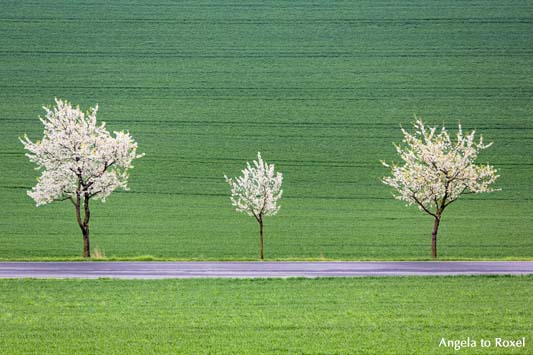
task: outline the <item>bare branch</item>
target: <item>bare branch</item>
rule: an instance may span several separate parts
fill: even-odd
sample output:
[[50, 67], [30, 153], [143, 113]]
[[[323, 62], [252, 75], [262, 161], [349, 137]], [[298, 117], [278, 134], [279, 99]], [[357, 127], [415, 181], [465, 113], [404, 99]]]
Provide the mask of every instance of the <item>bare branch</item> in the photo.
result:
[[430, 211], [419, 201], [415, 195], [414, 193], [412, 196], [412, 197], [417, 204], [427, 213], [436, 218], [438, 218], [436, 214]]

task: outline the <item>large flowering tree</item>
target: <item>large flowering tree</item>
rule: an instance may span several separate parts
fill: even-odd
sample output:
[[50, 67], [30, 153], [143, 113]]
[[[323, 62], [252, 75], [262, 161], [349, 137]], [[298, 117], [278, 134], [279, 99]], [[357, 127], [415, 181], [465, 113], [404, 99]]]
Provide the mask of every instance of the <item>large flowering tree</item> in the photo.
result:
[[396, 189], [398, 193], [395, 197], [406, 202], [410, 205], [415, 204], [421, 210], [434, 217], [434, 225], [432, 233], [432, 257], [437, 259], [437, 235], [443, 212], [452, 203], [464, 194], [490, 192], [495, 191], [491, 186], [499, 176], [491, 165], [476, 165], [475, 162], [480, 151], [490, 147], [493, 143], [485, 144], [482, 136], [475, 142], [475, 131], [464, 134], [460, 124], [454, 141], [444, 126], [439, 130], [435, 127], [426, 127], [421, 120], [417, 120], [414, 125], [414, 135], [401, 128], [404, 136], [403, 145], [395, 145], [397, 153], [404, 162], [400, 165], [390, 165], [384, 162], [385, 166], [391, 168], [392, 175], [382, 179], [384, 183]]
[[283, 178], [280, 172], [275, 172], [273, 164], [269, 164], [262, 160], [261, 154], [259, 152], [256, 160], [251, 164], [247, 161], [247, 167], [242, 171], [242, 175], [233, 179], [226, 176], [225, 177], [231, 188], [231, 195], [230, 200], [236, 211], [244, 213], [255, 218], [259, 224], [260, 244], [260, 258], [264, 261], [263, 240], [263, 233], [264, 217], [274, 215], [279, 211], [280, 207], [277, 202], [282, 197], [282, 191], [281, 187]]
[[144, 154], [137, 154], [137, 144], [127, 132], [114, 132], [114, 137], [106, 130], [105, 123], [97, 124], [96, 116], [98, 111], [97, 105], [86, 113], [82, 112], [79, 107], [74, 107], [67, 101], [56, 99], [54, 108], [43, 107], [47, 114], [40, 119], [44, 126], [43, 138], [39, 141], [33, 142], [26, 135], [20, 139], [28, 153], [25, 155], [34, 163], [38, 165], [36, 169], [42, 171], [37, 183], [27, 194], [35, 200], [37, 206], [57, 201], [70, 200], [75, 208], [77, 221], [83, 236], [83, 257], [90, 257], [89, 223], [90, 219], [90, 199], [99, 199], [103, 201], [117, 188], [127, 190], [128, 172], [133, 167], [132, 161]]

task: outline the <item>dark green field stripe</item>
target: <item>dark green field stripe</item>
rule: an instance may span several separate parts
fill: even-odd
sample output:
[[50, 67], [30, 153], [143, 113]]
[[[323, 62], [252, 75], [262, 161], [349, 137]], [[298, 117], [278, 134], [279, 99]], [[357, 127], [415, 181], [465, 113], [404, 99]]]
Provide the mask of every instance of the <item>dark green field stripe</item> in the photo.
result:
[[[308, 195], [302, 195], [294, 194], [291, 196], [284, 196], [284, 199], [329, 200], [344, 200], [363, 201], [368, 200], [383, 201], [381, 200], [391, 201], [391, 197], [367, 196], [344, 196]], [[227, 193], [202, 193], [198, 192], [154, 191], [148, 191], [136, 190], [126, 191], [118, 190], [114, 193], [123, 194], [131, 194], [142, 195], [146, 194], [161, 195], [184, 196], [216, 197], [230, 198]], [[504, 198], [486, 197], [475, 201], [480, 202], [484, 202], [488, 203], [492, 201], [533, 201], [533, 199], [525, 198]], [[15, 186], [0, 186], [0, 188], [7, 189], [20, 189], [31, 190], [31, 187]], [[462, 200], [473, 200], [467, 197]]]
[[400, 18], [396, 19], [392, 18], [388, 19], [378, 18], [309, 18], [305, 19], [293, 18], [281, 19], [283, 18], [236, 18], [232, 19], [200, 18], [143, 18], [137, 17], [101, 19], [103, 18], [89, 18], [81, 16], [77, 17], [57, 17], [51, 16], [47, 17], [23, 16], [21, 17], [6, 17], [0, 18], [0, 22], [71, 22], [110, 23], [135, 23], [139, 22], [161, 24], [159, 23], [172, 24], [220, 24], [243, 25], [269, 25], [273, 24], [278, 25], [321, 24], [346, 24], [355, 25], [359, 24], [374, 25], [378, 24], [399, 25], [407, 25], [423, 23], [426, 24], [529, 24], [533, 23], [532, 19], [528, 17], [514, 17], [474, 18], [470, 17], [450, 18], [434, 17], [436, 18]]
[[[285, 121], [246, 121], [228, 120], [226, 115], [224, 120], [206, 120], [156, 119], [147, 120], [131, 118], [125, 119], [112, 118], [107, 120], [108, 123], [124, 123], [144, 125], [169, 124], [176, 127], [183, 126], [202, 127], [235, 125], [240, 126], [265, 127], [306, 128], [333, 128], [337, 129], [348, 128], [355, 128], [367, 130], [379, 129], [380, 130], [393, 130], [398, 132], [395, 138], [401, 137], [400, 130], [401, 125], [397, 122], [385, 123], [387, 122], [372, 122], [382, 117], [372, 116], [365, 116], [366, 122], [333, 121], [321, 122], [299, 121], [295, 120]], [[469, 123], [461, 123], [463, 130], [481, 129], [486, 130], [495, 130], [524, 131], [533, 130], [533, 121], [529, 127], [522, 124], [525, 124], [491, 122], [489, 123], [480, 122], [475, 124]], [[0, 121], [21, 123], [21, 125], [25, 125], [27, 121], [37, 123], [37, 117], [17, 118], [0, 117]], [[452, 118], [446, 120], [461, 122], [461, 118]], [[389, 137], [380, 136], [375, 139], [388, 139]], [[456, 127], [451, 127], [449, 131], [454, 132]], [[529, 139], [533, 138], [523, 137], [520, 139]], [[345, 117], [347, 120], [351, 117]], [[514, 137], [508, 137], [510, 140]]]
[[506, 57], [529, 56], [533, 55], [533, 51], [525, 52], [506, 50], [501, 53], [494, 51], [487, 52], [459, 53], [449, 53], [444, 50], [436, 50], [431, 52], [421, 53], [411, 53], [406, 49], [404, 53], [392, 53], [388, 52], [375, 54], [367, 52], [356, 53], [350, 52], [345, 52], [313, 53], [309, 52], [301, 53], [273, 53], [269, 52], [265, 53], [252, 54], [236, 52], [230, 55], [226, 52], [218, 54], [206, 54], [205, 52], [180, 54], [172, 52], [159, 52], [155, 51], [143, 52], [133, 52], [129, 53], [125, 51], [117, 52], [101, 52], [93, 51], [89, 52], [67, 51], [47, 51], [43, 50], [25, 51], [14, 50], [7, 52], [6, 51], [0, 52], [1, 55], [7, 57], [17, 57], [29, 55], [36, 56], [40, 56], [44, 55], [66, 57], [103, 58], [126, 58], [131, 59], [132, 57], [145, 58], [184, 58], [188, 59], [199, 58], [221, 59], [240, 58], [238, 59], [251, 58], [255, 59], [290, 58], [453, 58]]

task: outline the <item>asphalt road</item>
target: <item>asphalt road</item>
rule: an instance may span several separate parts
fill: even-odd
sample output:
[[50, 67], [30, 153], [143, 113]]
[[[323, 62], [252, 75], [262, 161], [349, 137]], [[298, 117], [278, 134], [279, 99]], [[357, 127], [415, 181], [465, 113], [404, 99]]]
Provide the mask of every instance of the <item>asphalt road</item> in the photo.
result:
[[0, 262], [0, 278], [110, 278], [133, 279], [190, 278], [247, 278], [280, 277], [343, 277], [388, 276], [436, 275], [462, 275], [533, 274], [533, 262]]

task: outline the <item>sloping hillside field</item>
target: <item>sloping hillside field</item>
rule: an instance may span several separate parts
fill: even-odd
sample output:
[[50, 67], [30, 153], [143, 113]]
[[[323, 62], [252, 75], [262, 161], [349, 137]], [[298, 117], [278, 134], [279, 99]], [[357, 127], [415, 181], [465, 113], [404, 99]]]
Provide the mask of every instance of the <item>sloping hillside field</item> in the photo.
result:
[[395, 160], [394, 142], [401, 142], [400, 124], [409, 128], [415, 113], [429, 123], [477, 130], [495, 144], [479, 158], [499, 168], [501, 192], [463, 198], [446, 210], [439, 234], [439, 253], [442, 258], [533, 258], [533, 40], [532, 1], [345, 1], [210, 2], [122, 1], [12, 1], [0, 4], [0, 259], [11, 259], [80, 256], [82, 245], [73, 207], [67, 202], [36, 208], [26, 193], [37, 177], [17, 138], [27, 132], [33, 140], [42, 136], [41, 106], [51, 104], [56, 96], [83, 106], [100, 104], [100, 117], [113, 130], [129, 129], [145, 156], [136, 163], [130, 179], [131, 191], [114, 193], [106, 203], [92, 203], [92, 247], [101, 249], [107, 256], [128, 257], [147, 255], [163, 258], [200, 259], [249, 259], [258, 258], [258, 227], [254, 219], [235, 213], [223, 175], [235, 176], [259, 151], [285, 175], [281, 213], [265, 221], [265, 255], [267, 259], [304, 258], [356, 259], [429, 258], [432, 218], [392, 198], [392, 190], [379, 181], [387, 172], [379, 160]]

